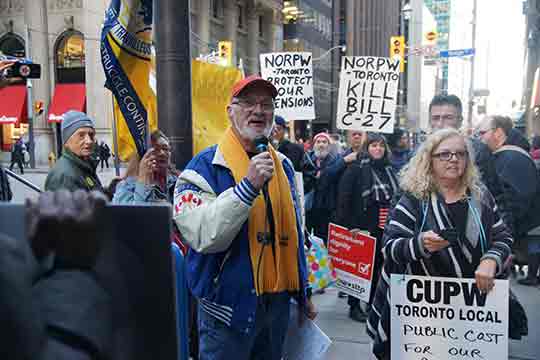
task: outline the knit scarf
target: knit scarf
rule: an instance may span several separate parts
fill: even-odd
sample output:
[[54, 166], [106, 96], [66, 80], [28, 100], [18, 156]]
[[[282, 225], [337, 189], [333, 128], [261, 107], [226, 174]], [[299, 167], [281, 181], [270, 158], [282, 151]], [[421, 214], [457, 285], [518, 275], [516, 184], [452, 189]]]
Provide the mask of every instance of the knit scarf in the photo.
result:
[[[266, 212], [264, 197], [260, 194], [253, 203], [248, 220], [248, 227], [249, 245], [253, 276], [257, 295], [268, 293], [277, 293], [285, 291], [295, 292], [299, 290], [298, 251], [298, 237], [295, 210], [289, 182], [281, 162], [272, 146], [268, 145], [268, 149], [273, 160], [275, 169], [274, 175], [268, 184], [268, 191], [274, 220], [275, 238], [272, 244], [264, 246], [258, 241], [258, 234], [270, 229]], [[229, 127], [218, 146], [237, 183], [241, 182], [246, 176], [250, 161], [247, 154], [233, 130]]]

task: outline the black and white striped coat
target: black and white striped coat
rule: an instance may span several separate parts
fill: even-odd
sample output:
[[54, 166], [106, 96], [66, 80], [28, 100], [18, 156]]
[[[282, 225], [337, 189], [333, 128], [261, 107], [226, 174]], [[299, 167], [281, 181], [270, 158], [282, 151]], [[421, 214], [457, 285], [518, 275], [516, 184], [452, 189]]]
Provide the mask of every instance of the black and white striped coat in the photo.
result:
[[[390, 274], [405, 274], [425, 276], [436, 276], [474, 278], [474, 272], [480, 261], [486, 258], [494, 259], [497, 264], [497, 275], [501, 275], [504, 264], [511, 253], [513, 238], [501, 218], [494, 200], [489, 191], [484, 190], [478, 198], [472, 196], [467, 199], [470, 205], [467, 219], [466, 238], [459, 246], [449, 247], [431, 254], [424, 249], [420, 233], [431, 230], [437, 233], [446, 228], [454, 227], [444, 200], [440, 195], [432, 194], [429, 200], [418, 200], [410, 194], [403, 195], [391, 214], [383, 236], [384, 245], [383, 250], [385, 261], [367, 324], [367, 331], [374, 341], [374, 354], [378, 356], [390, 353]], [[482, 254], [479, 221], [474, 219], [481, 219], [487, 242], [486, 252]], [[476, 209], [477, 217], [473, 216], [471, 207]]]

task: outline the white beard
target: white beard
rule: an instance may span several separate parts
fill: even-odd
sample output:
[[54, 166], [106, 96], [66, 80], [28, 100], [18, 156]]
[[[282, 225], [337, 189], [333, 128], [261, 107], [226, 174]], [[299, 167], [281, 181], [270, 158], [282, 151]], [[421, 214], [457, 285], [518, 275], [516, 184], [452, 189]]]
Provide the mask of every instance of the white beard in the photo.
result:
[[240, 137], [246, 140], [253, 141], [254, 141], [256, 137], [261, 136], [261, 135], [266, 137], [269, 138], [271, 134], [273, 126], [272, 122], [264, 129], [262, 133], [258, 133], [258, 132], [248, 127], [240, 128], [237, 123], [235, 126], [236, 130], [237, 130]]
[[315, 156], [319, 159], [323, 159], [327, 157], [329, 153], [329, 150], [327, 149], [324, 150], [320, 149], [314, 149], [314, 152]]

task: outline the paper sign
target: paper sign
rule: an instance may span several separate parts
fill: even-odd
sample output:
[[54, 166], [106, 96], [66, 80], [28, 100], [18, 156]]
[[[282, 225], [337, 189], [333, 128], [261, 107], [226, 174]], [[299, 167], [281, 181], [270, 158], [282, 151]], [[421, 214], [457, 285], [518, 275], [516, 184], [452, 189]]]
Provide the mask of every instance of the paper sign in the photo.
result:
[[509, 286], [507, 280], [495, 280], [495, 286], [489, 294], [479, 292], [474, 279], [412, 276], [391, 274], [391, 358], [403, 360], [473, 359], [508, 360], [508, 330]]
[[388, 58], [363, 56], [359, 57], [347, 56], [343, 58], [341, 71], [336, 122], [338, 129], [351, 130], [357, 130], [388, 133], [393, 133], [399, 81], [399, 61]]
[[283, 360], [323, 360], [332, 342], [328, 336], [312, 321], [308, 319], [302, 314], [305, 317], [302, 325], [300, 328], [298, 321], [299, 312], [296, 304], [291, 303], [291, 312], [289, 322], [289, 326], [287, 335], [285, 339], [283, 355]]
[[315, 119], [312, 58], [312, 54], [308, 52], [282, 52], [278, 53], [268, 53], [260, 55], [261, 72], [261, 76], [272, 83], [278, 90], [278, 95], [275, 101], [275, 114], [284, 117], [287, 121], [300, 120], [308, 120]]
[[345, 228], [331, 223], [329, 224], [328, 247], [329, 255], [336, 273], [337, 279], [335, 286], [344, 292], [361, 300], [367, 302], [371, 291], [371, 283], [376, 245], [376, 239], [363, 233], [358, 233], [355, 237]]

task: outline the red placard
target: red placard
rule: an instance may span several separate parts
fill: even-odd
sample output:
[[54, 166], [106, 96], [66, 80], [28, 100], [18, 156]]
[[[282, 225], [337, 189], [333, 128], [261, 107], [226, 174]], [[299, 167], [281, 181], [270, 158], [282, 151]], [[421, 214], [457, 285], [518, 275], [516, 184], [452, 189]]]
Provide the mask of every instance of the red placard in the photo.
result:
[[376, 245], [376, 239], [363, 233], [358, 233], [353, 237], [351, 233], [347, 228], [335, 224], [329, 223], [328, 247], [328, 251], [338, 278], [336, 286], [351, 295], [367, 301], [370, 291]]

